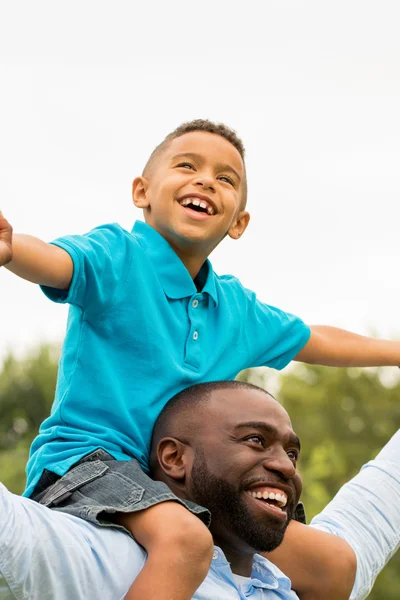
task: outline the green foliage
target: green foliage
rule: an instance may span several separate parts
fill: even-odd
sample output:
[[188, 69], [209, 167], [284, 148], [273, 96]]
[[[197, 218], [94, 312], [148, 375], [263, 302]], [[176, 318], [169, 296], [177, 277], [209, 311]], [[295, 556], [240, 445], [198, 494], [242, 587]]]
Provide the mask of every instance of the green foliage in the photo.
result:
[[35, 353], [22, 360], [18, 360], [11, 355], [5, 360], [0, 377], [0, 480], [7, 488], [16, 493], [22, 493], [25, 485], [25, 466], [31, 442], [36, 435], [41, 422], [49, 415], [54, 395], [56, 379], [58, 351], [48, 346], [41, 346]]
[[[326, 505], [343, 483], [357, 473], [361, 465], [371, 459], [400, 426], [400, 381], [389, 381], [388, 376], [395, 370], [332, 369], [300, 365], [278, 378], [276, 372], [262, 369], [253, 369], [242, 372], [240, 378], [265, 387], [277, 396], [291, 415], [294, 428], [302, 443], [300, 466], [304, 483], [303, 497], [309, 519]], [[21, 360], [9, 356], [4, 363], [0, 376], [0, 480], [13, 492], [22, 493], [26, 477], [24, 471], [30, 445], [41, 423], [49, 415], [54, 395], [57, 367], [58, 350], [47, 346], [42, 346], [33, 355]], [[400, 596], [400, 557], [398, 553], [381, 574], [370, 596], [371, 600], [397, 600]]]
[[400, 426], [400, 381], [389, 387], [385, 387], [381, 381], [383, 374], [382, 370], [353, 369], [338, 369], [299, 365], [296, 369], [281, 378], [279, 399], [290, 414], [293, 425], [302, 442], [300, 467], [305, 483], [303, 495], [310, 517], [320, 511], [327, 502], [347, 480], [359, 471], [360, 466], [375, 456], [379, 450], [397, 430]]

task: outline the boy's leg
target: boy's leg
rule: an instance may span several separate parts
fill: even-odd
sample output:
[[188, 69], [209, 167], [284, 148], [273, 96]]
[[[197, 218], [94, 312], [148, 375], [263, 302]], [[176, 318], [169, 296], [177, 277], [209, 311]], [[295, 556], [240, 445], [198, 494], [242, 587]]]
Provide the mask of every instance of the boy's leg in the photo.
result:
[[117, 521], [132, 533], [135, 538], [148, 552], [148, 557], [144, 567], [135, 580], [124, 600], [190, 600], [206, 576], [212, 559], [213, 549], [213, 542], [211, 534], [205, 525], [178, 502], [166, 501], [136, 513], [118, 514]]
[[213, 546], [211, 534], [201, 520], [209, 524], [210, 514], [206, 509], [192, 503], [182, 503], [164, 483], [151, 480], [142, 470], [136, 460], [118, 461], [99, 448], [77, 463], [69, 472], [47, 488], [31, 497], [50, 508], [71, 514], [101, 526], [128, 530], [133, 536], [148, 552], [148, 559], [128, 593], [127, 600], [189, 600], [206, 575], [212, 558]]

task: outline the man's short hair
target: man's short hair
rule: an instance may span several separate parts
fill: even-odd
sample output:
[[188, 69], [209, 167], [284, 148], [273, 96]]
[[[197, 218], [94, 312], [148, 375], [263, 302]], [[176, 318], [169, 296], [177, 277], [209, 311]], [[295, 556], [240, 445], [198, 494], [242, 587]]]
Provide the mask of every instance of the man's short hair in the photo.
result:
[[156, 459], [155, 454], [157, 444], [164, 437], [178, 437], [180, 440], [182, 435], [189, 432], [194, 434], [198, 428], [198, 421], [196, 417], [201, 416], [201, 411], [211, 398], [213, 392], [219, 390], [240, 389], [257, 390], [262, 392], [271, 397], [274, 397], [264, 389], [250, 383], [236, 380], [224, 380], [196, 384], [189, 387], [176, 394], [164, 407], [159, 416], [154, 427], [151, 447], [152, 449], [151, 456], [152, 468]]
[[[150, 174], [154, 165], [159, 157], [173, 140], [191, 132], [201, 131], [216, 134], [230, 142], [238, 151], [244, 163], [245, 151], [244, 144], [233, 129], [222, 123], [216, 123], [206, 119], [196, 119], [184, 123], [178, 126], [175, 130], [168, 134], [165, 138], [152, 152], [143, 170], [143, 176], [147, 178]], [[246, 168], [243, 184], [243, 208], [246, 204], [247, 198], [247, 187]]]

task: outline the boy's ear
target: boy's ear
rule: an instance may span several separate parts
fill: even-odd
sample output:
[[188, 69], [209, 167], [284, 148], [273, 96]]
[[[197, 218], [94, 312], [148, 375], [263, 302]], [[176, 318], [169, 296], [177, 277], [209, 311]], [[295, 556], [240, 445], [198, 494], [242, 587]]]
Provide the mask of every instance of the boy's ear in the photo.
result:
[[241, 211], [238, 215], [235, 221], [231, 226], [228, 231], [228, 235], [233, 239], [238, 239], [242, 236], [246, 229], [249, 223], [250, 218], [250, 214], [246, 211]]
[[132, 187], [132, 198], [135, 206], [140, 209], [144, 209], [149, 207], [149, 202], [147, 196], [148, 182], [146, 178], [142, 177], [138, 177], [133, 180]]
[[159, 443], [157, 449], [157, 455], [159, 464], [166, 475], [172, 479], [177, 480], [184, 480], [188, 469], [190, 460], [188, 451], [189, 447], [175, 438], [163, 438]]

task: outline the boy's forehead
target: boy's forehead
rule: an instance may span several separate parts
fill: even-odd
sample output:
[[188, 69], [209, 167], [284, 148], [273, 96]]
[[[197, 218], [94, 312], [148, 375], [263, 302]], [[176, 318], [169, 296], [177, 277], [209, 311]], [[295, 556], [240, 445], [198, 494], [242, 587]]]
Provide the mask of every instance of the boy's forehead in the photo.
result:
[[199, 155], [199, 157], [218, 163], [225, 163], [243, 172], [244, 168], [243, 161], [238, 151], [228, 140], [217, 134], [200, 131], [185, 133], [185, 134], [171, 141], [165, 154], [166, 158], [170, 161], [175, 156], [181, 154], [186, 154]]

